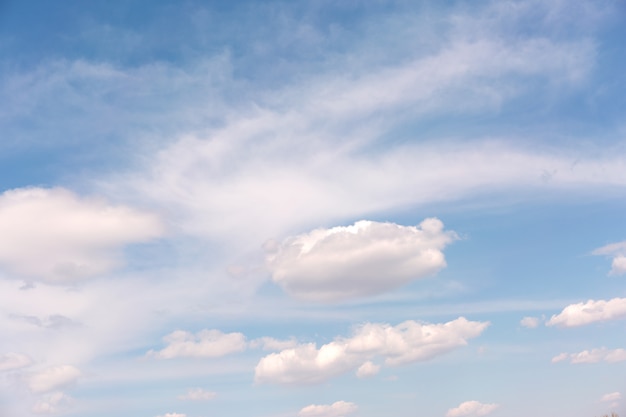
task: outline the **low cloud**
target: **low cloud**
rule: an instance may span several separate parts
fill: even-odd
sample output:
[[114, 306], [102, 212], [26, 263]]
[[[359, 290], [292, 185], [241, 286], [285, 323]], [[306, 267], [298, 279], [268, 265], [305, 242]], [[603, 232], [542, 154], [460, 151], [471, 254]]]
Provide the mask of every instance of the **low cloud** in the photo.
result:
[[447, 265], [442, 250], [457, 237], [455, 233], [443, 230], [443, 224], [439, 219], [431, 218], [423, 221], [418, 227], [368, 221], [360, 221], [350, 226], [316, 230], [286, 239], [267, 258], [273, 281], [283, 288], [287, 293], [297, 298], [321, 302], [331, 302], [383, 293], [418, 279], [433, 275]]
[[381, 369], [380, 365], [377, 365], [370, 361], [368, 361], [364, 363], [357, 369], [356, 373], [357, 377], [361, 378], [365, 378], [373, 376], [379, 373], [380, 369]]
[[203, 330], [195, 334], [185, 331], [177, 330], [164, 337], [163, 340], [167, 343], [166, 347], [159, 351], [150, 350], [147, 354], [149, 356], [164, 359], [170, 359], [180, 357], [219, 357], [238, 352], [244, 351], [247, 346], [246, 337], [241, 333], [224, 333], [218, 330]]
[[0, 193], [0, 267], [19, 277], [50, 282], [69, 282], [107, 272], [121, 263], [120, 252], [123, 246], [134, 243], [144, 242], [163, 235], [163, 226], [155, 215], [138, 211], [125, 206], [113, 206], [101, 200], [82, 198], [65, 189], [21, 188]]
[[30, 390], [34, 393], [42, 393], [49, 392], [74, 383], [81, 375], [80, 370], [70, 365], [63, 365], [49, 368], [33, 375], [28, 378], [28, 383]]
[[71, 405], [73, 401], [73, 399], [67, 395], [62, 392], [55, 392], [45, 396], [34, 405], [32, 409], [33, 413], [38, 414], [55, 414], [65, 409]]
[[458, 407], [450, 409], [446, 414], [446, 417], [453, 417], [476, 416], [484, 416], [489, 414], [495, 410], [500, 406], [494, 403], [488, 404], [484, 404], [477, 401], [467, 401], [462, 403]]
[[609, 273], [611, 275], [621, 275], [626, 273], [626, 241], [621, 241], [623, 242], [612, 243], [597, 249], [592, 252], [592, 254], [597, 255], [612, 256], [612, 267]]
[[621, 393], [619, 392], [612, 392], [614, 393], [610, 393], [603, 395], [600, 401], [605, 402], [612, 402], [617, 401], [621, 399]]
[[300, 410], [297, 417], [343, 417], [356, 412], [358, 408], [356, 404], [344, 401], [338, 401], [330, 405], [309, 405]]
[[159, 417], [187, 417], [186, 414], [178, 413], [165, 413], [167, 414], [156, 416]]
[[255, 381], [261, 383], [294, 384], [307, 384], [318, 383], [349, 371], [363, 367], [362, 373], [373, 368], [365, 364], [373, 358], [379, 357], [384, 359], [384, 364], [388, 366], [397, 366], [415, 362], [428, 360], [467, 344], [467, 340], [478, 336], [490, 324], [486, 322], [472, 322], [462, 317], [444, 324], [424, 324], [413, 321], [407, 321], [396, 326], [385, 324], [367, 323], [359, 327], [351, 337], [338, 337], [332, 342], [323, 345], [319, 348], [313, 343], [304, 344], [265, 356], [260, 360], [255, 369]]
[[585, 303], [572, 304], [564, 308], [561, 314], [553, 315], [546, 324], [548, 326], [571, 327], [586, 325], [596, 322], [600, 322], [624, 318], [626, 318], [626, 298], [616, 298], [609, 300], [590, 300]]
[[581, 352], [568, 354], [569, 353], [562, 353], [556, 356], [552, 359], [552, 363], [555, 363], [569, 360], [572, 364], [590, 363], [607, 362], [612, 363], [617, 362], [626, 361], [626, 349], [608, 349], [603, 347], [590, 350], [585, 350]]
[[7, 371], [26, 367], [32, 364], [32, 361], [27, 355], [11, 352], [0, 356], [0, 371]]
[[540, 321], [538, 318], [534, 317], [524, 317], [520, 322], [520, 323], [523, 327], [530, 328], [535, 328], [539, 326]]
[[184, 400], [199, 401], [210, 400], [216, 397], [216, 392], [208, 391], [204, 390], [200, 388], [194, 388], [196, 389], [191, 389], [185, 394], [178, 397], [179, 400]]

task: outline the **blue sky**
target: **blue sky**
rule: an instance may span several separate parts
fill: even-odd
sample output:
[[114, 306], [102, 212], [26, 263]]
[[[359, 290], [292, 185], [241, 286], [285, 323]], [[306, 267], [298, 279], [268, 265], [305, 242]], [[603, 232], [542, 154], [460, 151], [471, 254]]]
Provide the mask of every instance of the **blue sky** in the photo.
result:
[[626, 415], [626, 223], [626, 101], [626, 11], [621, 1], [521, 1], [437, 2], [376, 1], [254, 2], [190, 1], [44, 2], [0, 0], [0, 394], [0, 417], [51, 415], [143, 417], [329, 417], [596, 416], [613, 411]]

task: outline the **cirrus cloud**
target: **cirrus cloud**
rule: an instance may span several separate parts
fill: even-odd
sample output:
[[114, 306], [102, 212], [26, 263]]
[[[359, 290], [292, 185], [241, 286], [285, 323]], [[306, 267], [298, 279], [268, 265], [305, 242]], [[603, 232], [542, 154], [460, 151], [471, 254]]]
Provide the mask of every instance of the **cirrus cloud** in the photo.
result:
[[368, 221], [359, 221], [350, 226], [321, 229], [289, 238], [279, 245], [274, 252], [268, 255], [268, 265], [272, 273], [272, 279], [288, 293], [298, 298], [322, 302], [330, 302], [382, 293], [408, 283], [413, 280], [432, 275], [447, 265], [442, 249], [457, 238], [456, 233], [443, 230], [443, 224], [439, 219], [431, 218], [423, 221], [418, 227]]

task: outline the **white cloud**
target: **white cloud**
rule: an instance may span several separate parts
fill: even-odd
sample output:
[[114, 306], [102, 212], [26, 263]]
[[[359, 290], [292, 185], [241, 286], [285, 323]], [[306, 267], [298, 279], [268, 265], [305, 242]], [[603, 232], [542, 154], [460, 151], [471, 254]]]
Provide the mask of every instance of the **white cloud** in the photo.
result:
[[32, 361], [27, 355], [11, 352], [0, 356], [0, 371], [5, 371], [22, 368], [31, 365]]
[[520, 323], [523, 327], [530, 328], [534, 328], [538, 327], [540, 321], [538, 318], [534, 317], [523, 317], [525, 318], [521, 319]]
[[338, 401], [330, 405], [310, 405], [302, 408], [298, 414], [298, 417], [343, 417], [356, 412], [358, 408], [356, 404], [344, 401]]
[[82, 375], [79, 369], [69, 365], [63, 365], [61, 366], [51, 367], [33, 375], [28, 378], [28, 384], [31, 391], [35, 393], [41, 393], [48, 392], [73, 383]]
[[208, 391], [204, 390], [200, 388], [193, 388], [195, 389], [190, 389], [187, 393], [178, 397], [179, 400], [190, 400], [197, 401], [208, 400], [212, 399], [216, 397], [216, 392]]
[[49, 394], [45, 396], [40, 400], [33, 406], [32, 411], [37, 414], [55, 414], [71, 405], [73, 401], [71, 397], [67, 395], [62, 392], [55, 392]]
[[564, 308], [561, 313], [552, 316], [546, 323], [547, 326], [574, 327], [585, 325], [592, 323], [620, 319], [626, 317], [626, 298], [615, 298], [610, 300], [589, 300], [585, 303], [571, 304]]
[[592, 254], [597, 255], [613, 256], [612, 267], [609, 273], [611, 275], [621, 275], [626, 273], [626, 241], [623, 241], [606, 245], [593, 251]]
[[125, 245], [154, 239], [163, 233], [163, 228], [157, 216], [122, 206], [112, 206], [101, 200], [80, 198], [66, 189], [21, 188], [0, 193], [0, 265], [10, 272], [26, 278], [54, 282], [65, 282], [103, 273], [120, 264], [119, 250]]
[[246, 339], [244, 335], [240, 333], [224, 333], [218, 330], [202, 330], [195, 334], [185, 331], [177, 330], [164, 337], [163, 340], [167, 343], [166, 347], [159, 351], [149, 351], [147, 355], [150, 356], [163, 359], [169, 359], [179, 357], [218, 357], [227, 355], [233, 353], [244, 351], [247, 346]]
[[373, 376], [379, 373], [380, 369], [380, 365], [377, 365], [370, 361], [368, 361], [364, 363], [357, 369], [356, 373], [357, 377], [361, 378], [365, 378]]
[[413, 280], [433, 275], [446, 265], [442, 249], [457, 237], [454, 232], [444, 231], [442, 221], [432, 218], [424, 220], [418, 227], [368, 221], [360, 221], [350, 226], [314, 230], [309, 233], [289, 238], [279, 245], [276, 252], [268, 255], [268, 265], [272, 273], [272, 279], [291, 295], [304, 299], [325, 302], [378, 294], [405, 284]]
[[159, 417], [187, 417], [186, 414], [178, 413], [165, 413], [167, 414], [156, 416]]
[[461, 403], [458, 407], [450, 409], [446, 414], [446, 417], [452, 417], [475, 416], [484, 416], [496, 410], [500, 405], [492, 403], [490, 404], [484, 404], [477, 401], [468, 401]]
[[285, 340], [281, 340], [270, 337], [264, 337], [256, 339], [249, 341], [249, 347], [253, 348], [260, 348], [264, 350], [276, 351], [285, 349], [292, 348], [298, 345], [297, 339], [293, 338]]
[[590, 351], [588, 349], [578, 353], [562, 353], [556, 356], [552, 359], [552, 363], [568, 360], [573, 364], [588, 363], [597, 363], [602, 361], [610, 363], [626, 361], [626, 349], [615, 349], [613, 350], [605, 348], [597, 348]]
[[318, 349], [314, 343], [304, 344], [262, 357], [255, 369], [255, 381], [260, 383], [301, 384], [318, 383], [337, 375], [356, 369], [369, 359], [376, 357], [384, 357], [384, 363], [389, 366], [396, 366], [414, 362], [428, 360], [467, 344], [467, 340], [478, 336], [490, 324], [486, 322], [474, 322], [461, 318], [442, 324], [423, 324], [412, 321], [407, 321], [395, 326], [384, 324], [367, 323], [357, 328], [352, 337], [338, 337], [332, 342], [323, 345]]
[[605, 402], [612, 402], [617, 401], [621, 399], [621, 393], [619, 392], [612, 392], [614, 393], [610, 393], [603, 395], [600, 401]]

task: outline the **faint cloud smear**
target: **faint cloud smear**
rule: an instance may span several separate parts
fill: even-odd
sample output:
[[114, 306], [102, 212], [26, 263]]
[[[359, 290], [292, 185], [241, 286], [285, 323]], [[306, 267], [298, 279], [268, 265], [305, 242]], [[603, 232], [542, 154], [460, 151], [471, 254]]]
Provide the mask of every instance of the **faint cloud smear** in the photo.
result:
[[626, 318], [626, 298], [615, 298], [610, 300], [589, 300], [585, 303], [572, 304], [565, 307], [561, 313], [552, 316], [546, 323], [547, 326], [574, 327], [590, 324], [596, 322], [600, 322]]
[[218, 330], [203, 330], [195, 334], [185, 331], [177, 330], [164, 337], [163, 340], [167, 343], [166, 347], [159, 351], [150, 350], [147, 354], [147, 356], [163, 359], [170, 359], [180, 357], [219, 357], [238, 352], [244, 351], [247, 347], [245, 335], [238, 333], [224, 333]]
[[197, 401], [210, 400], [216, 397], [217, 393], [210, 391], [206, 391], [200, 388], [193, 388], [195, 389], [190, 389], [187, 393], [178, 397], [179, 400], [188, 400]]
[[622, 398], [620, 392], [612, 392], [614, 393], [609, 393], [602, 396], [601, 401], [604, 402], [612, 402], [620, 400]]
[[377, 365], [370, 361], [367, 361], [358, 368], [356, 373], [357, 377], [361, 378], [365, 378], [373, 376], [379, 373], [380, 369], [380, 365]]
[[29, 379], [28, 384], [31, 391], [35, 393], [42, 393], [52, 391], [58, 388], [74, 383], [81, 375], [80, 370], [70, 365], [64, 365], [48, 368], [33, 375]]
[[73, 402], [72, 398], [62, 392], [55, 392], [45, 396], [33, 406], [32, 411], [36, 414], [55, 414], [70, 406]]
[[590, 350], [585, 350], [581, 352], [568, 354], [569, 353], [562, 353], [556, 356], [552, 359], [552, 363], [555, 363], [568, 360], [573, 364], [606, 362], [611, 363], [626, 361], [626, 349], [608, 349], [603, 347]]
[[494, 403], [488, 404], [484, 404], [474, 400], [472, 401], [468, 401], [461, 403], [458, 407], [450, 409], [446, 414], [446, 417], [453, 417], [476, 416], [484, 416], [489, 414], [495, 410], [500, 406]]
[[608, 275], [621, 275], [626, 273], [626, 241], [621, 242], [613, 243], [594, 250], [592, 253], [594, 255], [598, 255], [613, 256], [612, 267]]
[[539, 319], [535, 317], [524, 317], [520, 322], [520, 323], [523, 327], [530, 328], [534, 328], [538, 327], [539, 323]]
[[443, 248], [457, 238], [456, 233], [443, 230], [443, 224], [439, 219], [431, 218], [425, 220], [417, 227], [369, 221], [360, 221], [350, 226], [314, 230], [309, 233], [289, 238], [280, 245], [275, 253], [270, 253], [267, 258], [273, 281], [282, 287], [289, 294], [302, 299], [323, 302], [330, 302], [382, 293], [405, 284], [413, 280], [433, 275], [446, 265]]
[[7, 371], [26, 367], [32, 364], [32, 360], [27, 355], [11, 352], [0, 356], [0, 371]]
[[302, 408], [298, 414], [298, 417], [344, 417], [357, 411], [358, 408], [356, 404], [344, 401], [338, 401], [330, 405], [310, 405]]

